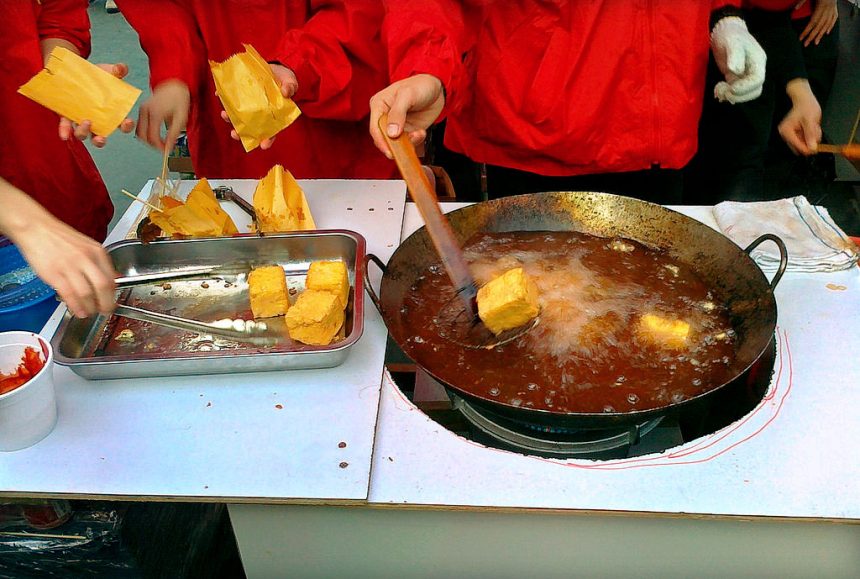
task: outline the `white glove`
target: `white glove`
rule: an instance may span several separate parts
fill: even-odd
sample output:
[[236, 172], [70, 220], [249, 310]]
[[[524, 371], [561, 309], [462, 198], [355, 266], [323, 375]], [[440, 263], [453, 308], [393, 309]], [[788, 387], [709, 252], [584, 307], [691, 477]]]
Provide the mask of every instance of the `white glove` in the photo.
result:
[[750, 34], [744, 21], [736, 16], [724, 17], [716, 23], [711, 33], [711, 48], [718, 67], [725, 76], [726, 80], [717, 83], [714, 89], [714, 96], [721, 102], [727, 101], [733, 104], [750, 101], [760, 96], [765, 77], [766, 54], [754, 37]]

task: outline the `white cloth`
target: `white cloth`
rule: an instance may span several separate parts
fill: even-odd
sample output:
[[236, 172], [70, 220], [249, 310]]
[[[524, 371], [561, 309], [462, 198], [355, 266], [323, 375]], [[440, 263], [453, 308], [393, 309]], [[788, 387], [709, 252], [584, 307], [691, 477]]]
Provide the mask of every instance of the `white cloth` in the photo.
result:
[[[787, 247], [788, 255], [788, 271], [821, 272], [839, 271], [850, 268], [857, 262], [860, 255], [859, 249], [833, 221], [825, 207], [812, 206], [804, 196], [769, 202], [724, 202], [714, 206], [713, 213], [720, 230], [743, 249], [762, 234], [771, 233], [781, 238]], [[779, 252], [774, 243], [766, 241], [751, 252], [751, 256], [762, 269], [775, 270], [779, 264]]]

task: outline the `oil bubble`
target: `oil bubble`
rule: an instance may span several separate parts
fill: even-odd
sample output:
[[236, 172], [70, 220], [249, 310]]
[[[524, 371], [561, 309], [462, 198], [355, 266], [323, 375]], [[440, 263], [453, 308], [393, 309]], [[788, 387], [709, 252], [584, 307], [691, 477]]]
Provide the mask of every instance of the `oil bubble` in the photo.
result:
[[500, 390], [498, 387], [494, 387], [489, 390], [489, 394], [492, 396], [497, 396], [500, 394]]
[[522, 399], [518, 398], [513, 398], [510, 402], [511, 405], [517, 407], [521, 406], [522, 404]]
[[603, 407], [603, 412], [606, 413], [614, 413], [615, 411], [614, 407], [610, 405], [607, 405]]
[[639, 396], [634, 393], [630, 393], [627, 397], [628, 402], [632, 403], [630, 404], [636, 404], [639, 400]]

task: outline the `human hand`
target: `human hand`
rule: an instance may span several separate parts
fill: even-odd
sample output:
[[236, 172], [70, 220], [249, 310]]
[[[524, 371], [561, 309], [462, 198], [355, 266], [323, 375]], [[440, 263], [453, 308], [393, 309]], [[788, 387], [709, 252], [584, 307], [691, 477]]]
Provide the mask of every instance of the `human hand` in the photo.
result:
[[[101, 148], [105, 146], [107, 138], [103, 136], [95, 135], [91, 133], [91, 124], [89, 120], [84, 120], [81, 124], [77, 124], [64, 117], [61, 117], [58, 130], [60, 138], [65, 141], [69, 140], [73, 136], [82, 141], [90, 137], [94, 146]], [[97, 66], [116, 77], [122, 79], [128, 74], [128, 66], [123, 63], [118, 63], [114, 64], [98, 64]], [[127, 118], [121, 122], [119, 129], [124, 133], [130, 133], [134, 127], [134, 120]]]
[[815, 153], [822, 136], [821, 121], [822, 113], [821, 108], [806, 79], [794, 79], [787, 84], [786, 91], [792, 102], [792, 108], [780, 123], [778, 127], [778, 131], [789, 147], [795, 154], [810, 155]]
[[442, 83], [437, 77], [427, 74], [419, 74], [393, 83], [373, 96], [370, 101], [370, 133], [376, 147], [391, 160], [392, 156], [378, 123], [380, 118], [384, 113], [388, 114], [387, 135], [391, 138], [398, 138], [402, 132], [406, 131], [411, 141], [416, 145], [425, 139], [427, 129], [438, 119], [445, 105], [445, 96]]
[[798, 37], [805, 47], [814, 42], [817, 46], [825, 35], [829, 34], [836, 24], [838, 17], [838, 9], [836, 0], [817, 0], [813, 9], [810, 21]]
[[56, 290], [58, 295], [75, 317], [83, 318], [97, 313], [110, 314], [115, 306], [115, 272], [111, 261], [103, 247], [95, 241], [55, 218], [44, 210], [44, 215], [34, 217], [24, 230], [19, 230], [10, 236], [28, 263], [40, 278]]
[[[298, 81], [296, 76], [292, 70], [282, 65], [270, 63], [270, 67], [277, 81], [283, 96], [287, 98], [292, 98], [298, 90]], [[260, 148], [264, 150], [271, 148], [276, 137], [272, 137], [260, 140]], [[228, 123], [231, 123], [226, 111], [221, 110], [221, 119]], [[232, 129], [230, 134], [232, 139], [239, 141], [241, 140], [236, 130]]]
[[[163, 82], [154, 89], [149, 99], [141, 105], [138, 120], [136, 135], [153, 147], [163, 151], [172, 149], [181, 131], [185, 129], [190, 105], [190, 92], [188, 87], [183, 81], [172, 79]], [[166, 122], [167, 130], [166, 138], [162, 138], [161, 128]]]
[[717, 83], [714, 89], [715, 98], [722, 102], [727, 101], [733, 104], [753, 100], [761, 94], [765, 76], [766, 54], [759, 44], [748, 31], [745, 22], [738, 17], [724, 17], [716, 23], [711, 34], [711, 48], [718, 67], [727, 80]]

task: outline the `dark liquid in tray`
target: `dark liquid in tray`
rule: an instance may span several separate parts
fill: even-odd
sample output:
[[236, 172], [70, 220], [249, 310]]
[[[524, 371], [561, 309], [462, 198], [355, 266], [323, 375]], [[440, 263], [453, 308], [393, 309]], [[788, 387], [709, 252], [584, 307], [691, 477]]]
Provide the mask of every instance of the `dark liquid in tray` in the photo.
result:
[[[607, 239], [574, 232], [478, 233], [463, 248], [479, 286], [512, 267], [522, 267], [535, 280], [540, 294], [541, 312], [539, 325], [516, 341], [490, 350], [472, 350], [441, 337], [437, 314], [450, 302], [454, 291], [442, 267], [436, 263], [421, 276], [405, 298], [400, 312], [412, 334], [407, 340], [409, 353], [441, 379], [480, 397], [510, 405], [563, 413], [627, 412], [661, 407], [696, 396], [720, 385], [734, 376], [729, 369], [735, 356], [735, 338], [724, 305], [719, 303], [693, 270], [662, 252], [625, 239]], [[639, 327], [644, 314], [690, 324], [687, 342], [680, 348], [669, 347], [659, 334]]]

